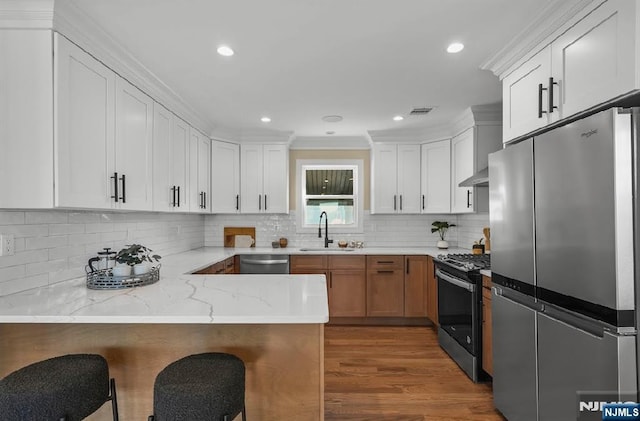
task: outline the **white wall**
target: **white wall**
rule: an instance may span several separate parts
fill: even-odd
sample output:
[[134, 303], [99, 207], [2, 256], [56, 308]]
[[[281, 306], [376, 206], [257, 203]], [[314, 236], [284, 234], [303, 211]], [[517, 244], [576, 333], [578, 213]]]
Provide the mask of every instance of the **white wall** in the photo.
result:
[[[451, 247], [459, 246], [470, 249], [474, 242], [482, 238], [482, 228], [489, 225], [489, 213], [468, 215], [372, 215], [365, 210], [363, 234], [342, 234], [330, 233], [331, 239], [359, 240], [365, 242], [365, 247], [435, 247], [439, 238], [437, 234], [430, 231], [431, 223], [436, 220], [444, 220], [459, 225], [449, 231], [447, 237]], [[256, 227], [256, 242], [258, 247], [270, 247], [272, 241], [282, 237], [288, 238], [290, 247], [323, 247], [323, 240], [318, 238], [316, 234], [297, 234], [295, 228], [296, 222], [295, 211], [291, 211], [289, 215], [210, 215], [205, 220], [205, 246], [223, 246], [224, 227]]]
[[[140, 212], [106, 212], [51, 210], [47, 211], [31, 210], [18, 211], [0, 210], [0, 234], [15, 234], [15, 256], [0, 256], [0, 296], [11, 293], [84, 276], [84, 268], [88, 259], [107, 246], [118, 251], [123, 245], [134, 242], [146, 245], [162, 256], [173, 254], [205, 246], [223, 246], [223, 230], [225, 226], [256, 226], [257, 246], [270, 247], [272, 241], [281, 237], [288, 237], [290, 247], [320, 247], [324, 243], [314, 234], [295, 234], [295, 212], [285, 215], [197, 215]], [[449, 231], [448, 237], [451, 247], [459, 246], [470, 250], [472, 243], [482, 238], [482, 228], [490, 223], [488, 214], [458, 215], [371, 215], [365, 211], [364, 234], [330, 234], [330, 238], [365, 241], [365, 247], [434, 247], [439, 237], [429, 231], [433, 220], [446, 220], [459, 225]]]
[[43, 211], [10, 211], [0, 210], [0, 234], [15, 234], [15, 256], [0, 256], [0, 296], [40, 286], [84, 276], [87, 260], [105, 247], [110, 247], [117, 251], [123, 246], [134, 242], [146, 245], [162, 256], [168, 255], [204, 246], [203, 224], [205, 216], [197, 215], [138, 212], [125, 213], [115, 212], [74, 211], [57, 210]]

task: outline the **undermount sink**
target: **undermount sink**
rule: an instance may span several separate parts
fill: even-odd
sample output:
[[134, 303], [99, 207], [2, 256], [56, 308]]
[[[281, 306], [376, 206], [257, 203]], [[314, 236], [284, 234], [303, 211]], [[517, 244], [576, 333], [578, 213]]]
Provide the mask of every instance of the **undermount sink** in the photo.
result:
[[300, 251], [305, 252], [350, 252], [354, 251], [354, 249], [344, 248], [337, 249], [333, 248], [301, 248]]

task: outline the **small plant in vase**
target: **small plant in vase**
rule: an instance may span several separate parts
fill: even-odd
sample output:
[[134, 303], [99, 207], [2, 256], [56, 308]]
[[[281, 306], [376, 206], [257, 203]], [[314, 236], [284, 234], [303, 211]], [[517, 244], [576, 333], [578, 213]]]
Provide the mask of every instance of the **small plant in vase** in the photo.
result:
[[115, 257], [116, 262], [125, 265], [124, 269], [129, 268], [128, 273], [121, 275], [119, 271], [115, 271], [118, 267], [114, 268], [114, 275], [125, 276], [130, 274], [132, 268], [135, 275], [140, 275], [149, 271], [149, 263], [158, 262], [162, 257], [156, 254], [152, 254], [152, 250], [140, 244], [134, 244], [126, 246], [117, 253]]
[[440, 249], [448, 249], [448, 243], [446, 240], [446, 235], [449, 228], [457, 226], [454, 224], [450, 224], [446, 221], [433, 221], [431, 231], [433, 233], [438, 232], [440, 239], [437, 243], [437, 247]]

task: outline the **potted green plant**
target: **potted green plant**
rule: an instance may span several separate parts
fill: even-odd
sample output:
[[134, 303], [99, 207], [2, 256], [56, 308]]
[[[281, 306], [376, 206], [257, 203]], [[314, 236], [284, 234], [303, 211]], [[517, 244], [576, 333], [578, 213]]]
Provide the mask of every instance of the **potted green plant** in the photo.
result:
[[457, 226], [454, 224], [450, 224], [446, 221], [433, 221], [431, 231], [433, 233], [438, 232], [440, 239], [437, 243], [437, 247], [440, 249], [448, 249], [448, 243], [446, 240], [446, 235], [449, 228]]
[[[149, 263], [158, 262], [162, 257], [156, 254], [152, 254], [153, 250], [139, 244], [130, 244], [132, 245], [127, 245], [116, 254], [115, 259], [117, 263], [124, 265], [129, 268], [129, 272], [119, 276], [125, 276], [130, 274], [132, 268], [135, 275], [140, 275], [149, 271]], [[114, 275], [116, 275], [116, 268], [114, 268]]]

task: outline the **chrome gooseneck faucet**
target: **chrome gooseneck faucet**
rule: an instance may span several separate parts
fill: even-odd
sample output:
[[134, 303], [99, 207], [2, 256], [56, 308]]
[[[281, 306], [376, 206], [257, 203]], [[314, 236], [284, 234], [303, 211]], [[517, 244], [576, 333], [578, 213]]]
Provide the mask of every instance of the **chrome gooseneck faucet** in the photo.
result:
[[326, 212], [327, 211], [323, 211], [320, 216], [318, 234], [318, 238], [322, 238], [322, 231], [321, 227], [323, 216], [325, 217], [325, 230], [324, 247], [327, 248], [330, 243], [334, 242], [328, 238], [328, 216]]

